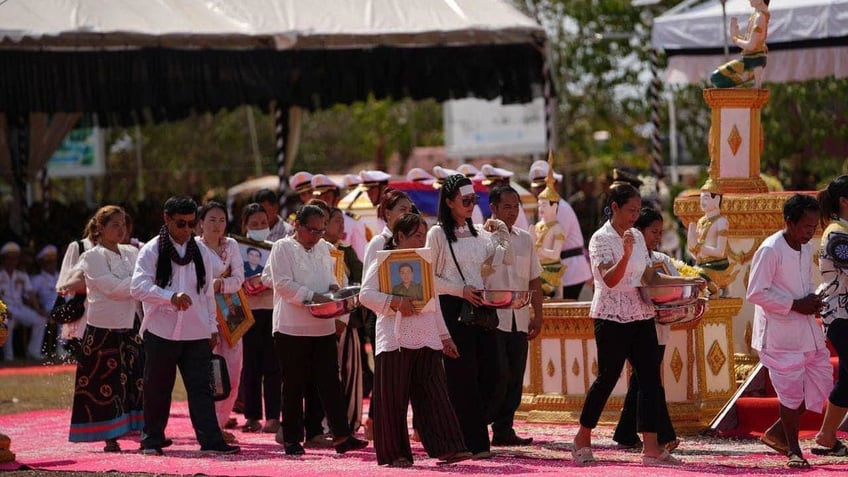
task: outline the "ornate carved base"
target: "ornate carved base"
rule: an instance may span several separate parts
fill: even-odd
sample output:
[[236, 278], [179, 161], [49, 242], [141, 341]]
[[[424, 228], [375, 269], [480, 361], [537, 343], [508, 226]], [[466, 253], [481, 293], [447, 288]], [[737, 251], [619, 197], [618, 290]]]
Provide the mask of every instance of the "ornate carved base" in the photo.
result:
[[9, 462], [14, 461], [16, 457], [14, 453], [10, 451], [11, 440], [7, 435], [0, 433], [0, 462]]
[[[710, 300], [708, 310], [699, 322], [672, 325], [670, 338], [667, 344], [662, 372], [670, 414], [678, 433], [694, 433], [703, 429], [732, 395], [736, 388], [734, 359], [732, 323], [742, 304], [742, 299], [723, 298]], [[525, 392], [517, 417], [533, 422], [574, 424], [578, 421], [587, 390], [597, 375], [597, 351], [594, 341], [593, 320], [588, 317], [589, 302], [552, 302], [544, 304], [545, 319], [541, 335], [531, 343], [527, 372], [525, 376]], [[627, 366], [613, 391], [601, 419], [602, 423], [613, 424], [617, 422], [631, 371]]]

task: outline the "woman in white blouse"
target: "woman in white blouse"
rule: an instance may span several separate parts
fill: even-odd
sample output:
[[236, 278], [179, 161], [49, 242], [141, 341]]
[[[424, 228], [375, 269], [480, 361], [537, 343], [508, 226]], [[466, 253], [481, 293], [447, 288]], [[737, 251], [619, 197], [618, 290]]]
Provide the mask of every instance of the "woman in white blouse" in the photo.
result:
[[[225, 235], [228, 219], [224, 205], [215, 201], [210, 201], [199, 209], [198, 214], [200, 236], [196, 236], [197, 241], [212, 251], [214, 259], [213, 288], [216, 294], [233, 294], [239, 291], [244, 281], [244, 268], [238, 242]], [[232, 390], [228, 397], [215, 403], [217, 418], [226, 442], [231, 443], [236, 441], [234, 434], [223, 430], [233, 408], [237, 395], [242, 367], [243, 355], [243, 343], [241, 339], [231, 346], [224, 337], [219, 323], [218, 341], [212, 351], [225, 359]]]
[[137, 302], [130, 297], [130, 284], [138, 252], [136, 247], [120, 243], [126, 234], [125, 214], [122, 208], [115, 206], [105, 206], [98, 210], [92, 219], [93, 235], [97, 245], [81, 256], [78, 266], [84, 274], [87, 293], [85, 330], [77, 360], [77, 368], [69, 440], [75, 442], [106, 441], [105, 452], [121, 452], [117, 439], [132, 430], [141, 430], [143, 424], [142, 395], [143, 360], [136, 316]]
[[703, 288], [704, 280], [697, 278], [673, 277], [658, 273], [651, 266], [651, 259], [643, 235], [633, 226], [641, 211], [641, 198], [637, 189], [628, 183], [614, 183], [609, 190], [606, 211], [610, 218], [591, 238], [589, 248], [595, 289], [589, 315], [594, 319], [598, 366], [597, 378], [588, 390], [580, 418], [580, 426], [574, 441], [572, 455], [579, 465], [595, 462], [591, 448], [591, 432], [597, 424], [606, 403], [621, 374], [625, 360], [630, 362], [640, 384], [638, 430], [643, 434], [643, 465], [678, 465], [682, 463], [659, 445], [657, 439], [658, 390], [660, 385], [660, 373], [657, 335], [653, 319], [655, 315], [654, 307], [642, 299], [637, 287], [643, 283], [651, 284], [696, 283]]
[[510, 245], [508, 228], [502, 221], [489, 219], [484, 226], [473, 224], [471, 219], [477, 199], [471, 180], [460, 174], [447, 177], [440, 191], [437, 223], [427, 234], [427, 246], [433, 250], [433, 259], [435, 290], [439, 296], [440, 306], [448, 330], [458, 349], [459, 357], [444, 360], [450, 397], [460, 422], [466, 446], [477, 460], [491, 457], [488, 424], [492, 406], [498, 405], [506, 384], [498, 361], [496, 333], [474, 324], [465, 324], [458, 321], [463, 300], [477, 306], [482, 305], [480, 291], [483, 287], [483, 273], [490, 273], [491, 267], [513, 263], [513, 252]]
[[[458, 353], [439, 311], [416, 313], [411, 298], [382, 293], [379, 288], [379, 267], [375, 261], [368, 269], [360, 295], [361, 303], [376, 313], [375, 381], [372, 405], [375, 409], [375, 448], [379, 465], [388, 465], [394, 467], [408, 467], [413, 464], [407, 427], [407, 408], [411, 399], [418, 432], [427, 454], [444, 462], [455, 462], [470, 457], [465, 447], [457, 418], [449, 399], [441, 354], [457, 359]], [[406, 214], [396, 221], [389, 247], [399, 249], [424, 247], [427, 228], [425, 220], [419, 214]]]

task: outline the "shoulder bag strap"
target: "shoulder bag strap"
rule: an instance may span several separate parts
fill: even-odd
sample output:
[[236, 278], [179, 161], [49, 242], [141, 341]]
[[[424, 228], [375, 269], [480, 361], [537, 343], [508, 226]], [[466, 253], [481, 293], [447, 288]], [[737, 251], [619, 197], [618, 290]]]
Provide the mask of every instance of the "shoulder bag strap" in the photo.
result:
[[461, 277], [463, 281], [463, 282], [467, 284], [461, 269], [460, 265], [459, 265], [452, 247], [452, 243], [446, 237], [446, 240], [448, 243], [451, 254], [454, 262]]

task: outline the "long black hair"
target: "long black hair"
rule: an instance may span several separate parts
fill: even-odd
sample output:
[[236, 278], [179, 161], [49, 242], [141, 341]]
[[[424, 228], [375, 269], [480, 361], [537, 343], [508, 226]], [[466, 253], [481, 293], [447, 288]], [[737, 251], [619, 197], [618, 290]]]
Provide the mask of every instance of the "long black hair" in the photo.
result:
[[[459, 226], [453, 217], [450, 209], [447, 204], [447, 199], [454, 199], [457, 195], [461, 187], [467, 185], [472, 185], [471, 180], [462, 174], [455, 174], [445, 179], [439, 193], [438, 220], [449, 242], [456, 242], [457, 240], [455, 229]], [[476, 237], [478, 234], [472, 222], [471, 218], [467, 218], [466, 223], [472, 235]]]

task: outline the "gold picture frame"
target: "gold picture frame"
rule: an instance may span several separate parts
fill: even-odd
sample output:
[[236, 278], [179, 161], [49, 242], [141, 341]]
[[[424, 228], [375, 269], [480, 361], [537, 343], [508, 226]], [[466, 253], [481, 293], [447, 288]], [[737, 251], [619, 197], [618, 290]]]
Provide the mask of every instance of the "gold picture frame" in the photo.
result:
[[339, 287], [343, 287], [344, 285], [346, 274], [346, 268], [344, 258], [344, 251], [333, 248], [330, 251], [331, 258], [334, 260], [334, 266], [335, 276], [337, 283]]
[[380, 263], [378, 271], [380, 291], [386, 294], [405, 296], [412, 298], [412, 302], [416, 311], [420, 312], [434, 296], [433, 277], [432, 266], [428, 258], [430, 253], [420, 253], [421, 249], [404, 249], [386, 252], [385, 259]]
[[232, 348], [254, 323], [254, 319], [251, 309], [247, 302], [247, 296], [241, 288], [237, 292], [228, 294], [220, 293], [216, 293], [215, 298], [217, 313], [217, 318], [220, 330], [227, 342]]

